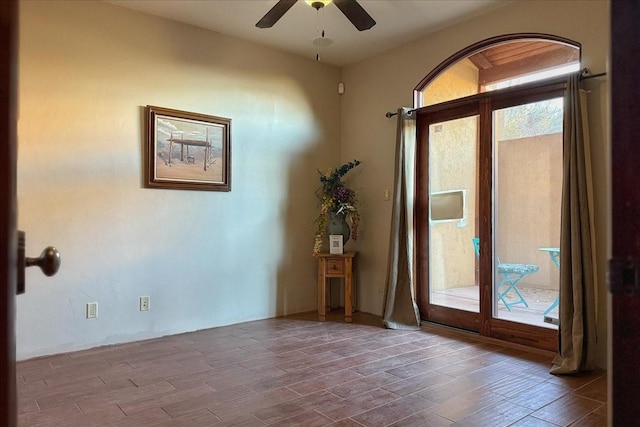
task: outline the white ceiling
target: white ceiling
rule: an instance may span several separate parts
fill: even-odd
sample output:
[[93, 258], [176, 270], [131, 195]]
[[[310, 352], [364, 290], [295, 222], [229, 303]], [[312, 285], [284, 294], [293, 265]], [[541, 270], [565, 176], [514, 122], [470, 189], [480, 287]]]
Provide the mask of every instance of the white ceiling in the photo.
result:
[[337, 66], [342, 66], [357, 62], [446, 27], [502, 6], [513, 0], [359, 0], [360, 5], [370, 14], [377, 23], [372, 29], [358, 32], [335, 5], [331, 4], [324, 8], [317, 18], [315, 10], [303, 1], [298, 1], [272, 28], [260, 29], [255, 27], [255, 23], [276, 4], [277, 0], [105, 0], [110, 3], [252, 41], [284, 51], [311, 58], [316, 57], [316, 45], [312, 42], [317, 36], [317, 21], [321, 22], [327, 38], [334, 40], [332, 45], [320, 48], [320, 61]]

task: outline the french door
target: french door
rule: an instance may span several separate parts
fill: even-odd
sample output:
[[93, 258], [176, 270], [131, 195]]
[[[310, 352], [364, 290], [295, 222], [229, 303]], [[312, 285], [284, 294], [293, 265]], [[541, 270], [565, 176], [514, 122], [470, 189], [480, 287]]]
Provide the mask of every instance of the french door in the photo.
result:
[[475, 95], [454, 101], [422, 108], [416, 111], [418, 145], [416, 194], [417, 294], [422, 317], [426, 320], [477, 332], [483, 335], [553, 351], [557, 351], [557, 327], [553, 322], [557, 317], [559, 270], [555, 261], [559, 252], [561, 186], [562, 182], [562, 105], [565, 83], [556, 81]]

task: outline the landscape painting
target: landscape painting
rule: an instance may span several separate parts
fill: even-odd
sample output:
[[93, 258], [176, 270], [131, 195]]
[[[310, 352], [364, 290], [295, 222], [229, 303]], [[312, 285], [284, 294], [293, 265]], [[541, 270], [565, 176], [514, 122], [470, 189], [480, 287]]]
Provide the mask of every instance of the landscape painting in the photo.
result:
[[218, 191], [230, 191], [230, 131], [231, 119], [152, 106], [147, 106], [147, 137], [145, 155], [145, 186], [153, 188], [184, 189]]

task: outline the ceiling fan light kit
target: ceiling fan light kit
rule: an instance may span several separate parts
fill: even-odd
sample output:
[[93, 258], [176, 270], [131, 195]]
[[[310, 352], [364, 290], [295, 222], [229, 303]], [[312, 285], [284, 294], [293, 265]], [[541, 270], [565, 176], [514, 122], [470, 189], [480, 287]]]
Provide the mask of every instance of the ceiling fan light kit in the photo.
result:
[[315, 46], [322, 47], [328, 46], [334, 43], [335, 42], [331, 39], [326, 37], [316, 37], [312, 42]]

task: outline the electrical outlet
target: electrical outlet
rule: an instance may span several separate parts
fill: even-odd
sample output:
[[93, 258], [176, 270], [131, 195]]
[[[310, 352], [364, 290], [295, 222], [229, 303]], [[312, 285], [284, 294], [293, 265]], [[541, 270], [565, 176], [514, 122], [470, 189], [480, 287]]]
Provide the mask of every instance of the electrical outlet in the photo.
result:
[[148, 296], [141, 296], [139, 300], [139, 310], [142, 311], [149, 311], [150, 309], [150, 297]]
[[88, 319], [97, 318], [98, 316], [98, 304], [97, 302], [93, 302], [91, 303], [87, 303], [86, 306], [86, 318]]

